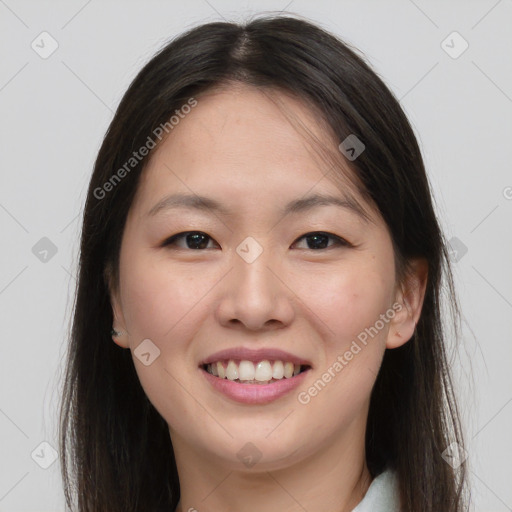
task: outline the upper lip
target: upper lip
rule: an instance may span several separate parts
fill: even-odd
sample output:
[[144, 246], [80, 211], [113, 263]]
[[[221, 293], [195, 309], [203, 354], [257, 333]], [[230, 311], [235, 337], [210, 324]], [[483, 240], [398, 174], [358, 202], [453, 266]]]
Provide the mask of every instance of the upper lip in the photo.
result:
[[311, 362], [303, 358], [282, 350], [274, 348], [268, 348], [252, 349], [244, 347], [234, 347], [216, 352], [206, 357], [200, 364], [200, 366], [224, 360], [245, 360], [255, 362], [266, 360], [270, 360], [272, 361], [279, 360], [285, 362], [291, 362], [295, 364], [311, 366]]

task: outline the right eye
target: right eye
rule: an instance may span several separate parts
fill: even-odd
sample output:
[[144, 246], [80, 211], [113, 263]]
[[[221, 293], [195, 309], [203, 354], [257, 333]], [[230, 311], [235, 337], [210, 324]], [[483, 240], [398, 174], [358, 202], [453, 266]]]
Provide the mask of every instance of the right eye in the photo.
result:
[[[207, 249], [208, 243], [209, 240], [214, 241], [210, 236], [203, 232], [197, 231], [187, 231], [172, 236], [163, 242], [162, 246], [172, 248], [173, 246], [182, 249], [191, 249], [196, 250]], [[184, 245], [177, 242], [184, 240]]]

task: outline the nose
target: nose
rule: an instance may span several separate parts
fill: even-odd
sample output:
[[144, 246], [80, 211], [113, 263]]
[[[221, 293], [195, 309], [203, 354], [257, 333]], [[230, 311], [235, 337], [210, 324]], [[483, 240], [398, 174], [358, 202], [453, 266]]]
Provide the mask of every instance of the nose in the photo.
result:
[[235, 253], [233, 257], [233, 268], [226, 276], [220, 289], [221, 297], [216, 310], [217, 319], [222, 326], [232, 328], [234, 327], [252, 331], [263, 331], [280, 329], [288, 325], [292, 322], [294, 315], [293, 299], [294, 293], [287, 285], [287, 280], [282, 266], [272, 258], [268, 251], [264, 251], [256, 260], [249, 263]]

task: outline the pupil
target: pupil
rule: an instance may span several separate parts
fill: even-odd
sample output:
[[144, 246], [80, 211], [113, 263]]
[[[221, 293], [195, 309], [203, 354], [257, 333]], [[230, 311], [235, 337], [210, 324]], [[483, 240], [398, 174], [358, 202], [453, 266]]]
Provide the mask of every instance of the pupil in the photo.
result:
[[[207, 241], [205, 235], [201, 233], [193, 233], [188, 235], [187, 236], [187, 244], [188, 246], [190, 241], [192, 245], [193, 246], [189, 248], [196, 249], [201, 249], [206, 247], [207, 245]], [[195, 245], [199, 243], [199, 247]]]
[[[309, 241], [313, 239], [314, 240], [313, 244], [308, 243], [309, 248], [317, 248], [315, 249], [323, 248], [327, 247], [326, 243], [322, 243], [328, 241], [328, 237], [325, 235], [319, 234], [317, 234], [308, 236]], [[314, 246], [312, 247], [311, 247], [312, 244]], [[320, 243], [319, 241], [320, 238]]]

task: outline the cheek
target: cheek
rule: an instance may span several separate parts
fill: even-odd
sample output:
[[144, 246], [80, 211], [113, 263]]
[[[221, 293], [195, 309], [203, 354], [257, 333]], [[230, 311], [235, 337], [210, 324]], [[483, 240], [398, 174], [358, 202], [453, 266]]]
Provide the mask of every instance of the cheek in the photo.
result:
[[196, 308], [201, 309], [201, 299], [207, 290], [213, 286], [215, 279], [209, 277], [207, 273], [196, 271], [192, 273], [184, 267], [178, 268], [173, 268], [161, 262], [133, 255], [126, 259], [126, 272], [121, 276], [124, 287], [123, 292], [125, 299], [123, 306], [127, 326], [131, 334], [155, 339], [163, 343], [171, 339], [178, 341], [181, 337], [176, 335], [188, 323], [182, 320]]
[[300, 278], [304, 285], [303, 295], [308, 306], [325, 324], [329, 336], [340, 349], [366, 329], [373, 325], [387, 309], [390, 305], [391, 292], [393, 288], [392, 280], [382, 273], [378, 267], [354, 265], [323, 275], [312, 275]]
[[[135, 251], [131, 252], [127, 251], [121, 266], [121, 282], [123, 298], [123, 311], [130, 336], [130, 348], [132, 352], [135, 368], [142, 386], [149, 399], [162, 416], [172, 423], [180, 422], [180, 416], [190, 403], [190, 396], [183, 392], [184, 375], [190, 371], [188, 364], [192, 357], [190, 340], [194, 339], [195, 334], [200, 325], [195, 319], [204, 313], [207, 303], [203, 298], [208, 286], [212, 287], [215, 282], [202, 272], [192, 274], [184, 269], [170, 266]], [[140, 362], [135, 352], [141, 341], [149, 338], [160, 351], [159, 355], [148, 367]]]
[[[369, 258], [365, 261], [355, 262], [327, 275], [317, 275], [306, 280], [308, 291], [306, 304], [322, 321], [328, 328], [324, 344], [324, 357], [318, 370], [318, 376], [312, 388], [306, 389], [302, 398], [311, 400], [311, 407], [320, 411], [329, 408], [331, 412], [330, 425], [334, 426], [345, 423], [360, 412], [368, 400], [383, 357], [389, 321], [383, 323], [381, 315], [386, 313], [391, 304], [394, 274], [387, 261]], [[332, 404], [343, 404], [343, 407], [332, 407]]]

